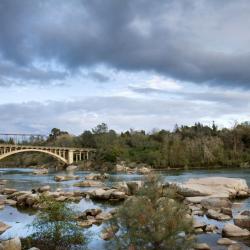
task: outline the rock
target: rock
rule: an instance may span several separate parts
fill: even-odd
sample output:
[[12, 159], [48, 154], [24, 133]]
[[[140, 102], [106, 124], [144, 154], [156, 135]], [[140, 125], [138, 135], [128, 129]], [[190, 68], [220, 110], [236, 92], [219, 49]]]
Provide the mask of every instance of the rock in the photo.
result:
[[248, 191], [238, 191], [236, 197], [241, 198], [247, 198], [249, 196]]
[[95, 208], [91, 209], [88, 209], [83, 212], [78, 218], [79, 219], [81, 219], [86, 220], [87, 218], [87, 216], [92, 216], [94, 217], [101, 213], [103, 211], [99, 208]]
[[246, 229], [243, 229], [235, 225], [231, 224], [229, 224], [229, 223], [225, 225], [222, 231], [222, 236], [229, 237], [248, 237], [250, 236], [250, 232]]
[[39, 192], [43, 193], [42, 192], [50, 191], [50, 186], [48, 185], [44, 186], [43, 186], [39, 188], [38, 187], [38, 192]]
[[231, 245], [228, 247], [228, 250], [241, 250], [248, 249], [244, 247], [244, 249], [241, 244], [236, 243]]
[[206, 196], [224, 198], [232, 198], [237, 197], [237, 193], [243, 191], [247, 192], [248, 188], [246, 181], [243, 179], [237, 178], [215, 177], [205, 177], [207, 178], [203, 178], [191, 179], [184, 184], [176, 184], [177, 186], [177, 192], [186, 197], [202, 196]]
[[33, 195], [29, 195], [26, 199], [25, 204], [29, 206], [30, 207], [31, 207], [36, 203], [37, 203], [39, 198], [37, 194], [31, 194]]
[[101, 181], [108, 178], [110, 176], [107, 174], [91, 174], [84, 177], [86, 178], [84, 179], [89, 180], [101, 180]]
[[226, 198], [219, 198], [215, 197], [212, 197], [208, 198], [201, 200], [201, 204], [204, 208], [208, 209], [213, 208], [211, 209], [218, 208], [219, 208], [219, 209], [223, 207], [224, 208], [231, 208], [232, 206], [232, 204], [230, 200]]
[[21, 243], [20, 238], [17, 237], [9, 240], [6, 240], [1, 242], [2, 245], [4, 250], [21, 250]]
[[139, 174], [145, 174], [143, 175], [151, 173], [151, 169], [146, 167], [140, 167], [142, 168], [138, 168], [137, 171]]
[[4, 233], [5, 231], [11, 227], [11, 226], [8, 225], [0, 221], [0, 234]]
[[231, 217], [233, 216], [232, 211], [232, 209], [230, 208], [221, 208], [221, 213], [228, 215]]
[[73, 171], [77, 169], [79, 167], [75, 165], [69, 165], [66, 169], [66, 171]]
[[6, 205], [15, 206], [16, 206], [17, 202], [17, 201], [9, 199], [6, 199], [5, 202]]
[[103, 213], [99, 213], [95, 218], [98, 220], [108, 220], [112, 218], [112, 214], [107, 212], [101, 212]]
[[48, 174], [48, 169], [37, 169], [33, 171], [33, 174], [36, 175], [43, 175]]
[[206, 225], [205, 223], [196, 219], [194, 219], [193, 224], [193, 226], [195, 229], [200, 228], [205, 229]]
[[215, 233], [218, 229], [216, 225], [206, 225], [205, 231], [207, 232], [211, 232]]
[[204, 233], [204, 232], [202, 228], [199, 228], [195, 229], [194, 233], [196, 234], [200, 234]]
[[54, 200], [61, 202], [63, 202], [68, 198], [64, 196], [61, 196], [57, 198]]
[[130, 191], [126, 182], [119, 182], [113, 187], [119, 191], [125, 192], [127, 195], [130, 195]]
[[115, 234], [118, 230], [118, 228], [114, 226], [109, 226], [111, 227], [106, 228], [101, 232], [100, 237], [104, 240], [109, 240], [115, 236]]
[[129, 193], [132, 195], [135, 195], [138, 191], [143, 185], [143, 182], [141, 181], [129, 181], [128, 183], [127, 181], [127, 185], [129, 189]]
[[197, 243], [196, 245], [195, 243], [194, 249], [199, 250], [210, 250], [210, 247], [205, 243]]
[[119, 200], [123, 200], [127, 197], [126, 196], [125, 192], [119, 191], [113, 191], [110, 196], [111, 199]]
[[217, 244], [222, 245], [231, 245], [237, 242], [227, 238], [220, 238], [217, 242]]
[[230, 216], [226, 215], [211, 209], [209, 209], [206, 214], [208, 218], [217, 220], [222, 221], [230, 220], [231, 218]]
[[39, 248], [33, 247], [29, 249], [27, 250], [41, 250]]
[[81, 177], [80, 176], [74, 175], [68, 175], [66, 176], [56, 176], [55, 175], [54, 180], [58, 182], [65, 181], [73, 180], [77, 180]]
[[87, 228], [92, 226], [93, 222], [93, 220], [83, 220], [85, 221], [80, 221], [76, 223], [81, 227], [86, 228]]
[[250, 210], [245, 210], [247, 211], [244, 211], [234, 217], [234, 224], [242, 228], [246, 228], [246, 229], [250, 230]]
[[2, 193], [6, 195], [9, 195], [14, 193], [18, 190], [9, 188], [4, 188]]
[[74, 186], [81, 187], [99, 187], [103, 186], [103, 183], [99, 181], [94, 181], [91, 180], [87, 181], [82, 181], [74, 184]]
[[196, 197], [186, 197], [185, 200], [189, 203], [198, 204], [202, 203], [201, 202], [204, 198], [204, 196], [198, 196]]
[[5, 185], [7, 182], [7, 180], [0, 180], [0, 185]]
[[119, 172], [125, 172], [125, 166], [124, 165], [116, 164], [116, 171]]

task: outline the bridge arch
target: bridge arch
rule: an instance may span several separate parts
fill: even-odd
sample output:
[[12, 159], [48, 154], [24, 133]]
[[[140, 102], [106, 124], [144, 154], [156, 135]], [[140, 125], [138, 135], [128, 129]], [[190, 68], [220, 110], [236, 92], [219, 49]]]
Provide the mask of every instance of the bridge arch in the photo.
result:
[[65, 164], [68, 164], [67, 160], [60, 156], [52, 152], [40, 149], [20, 149], [16, 150], [2, 154], [1, 156], [0, 154], [0, 160], [1, 160], [12, 155], [24, 152], [37, 152], [44, 153], [53, 157]]

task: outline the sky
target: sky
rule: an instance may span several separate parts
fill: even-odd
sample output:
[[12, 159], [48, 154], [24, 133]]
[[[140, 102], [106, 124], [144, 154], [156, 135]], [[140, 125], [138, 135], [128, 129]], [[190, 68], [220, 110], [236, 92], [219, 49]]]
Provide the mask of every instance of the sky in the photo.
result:
[[33, 133], [48, 134], [52, 128], [56, 127], [76, 135], [103, 122], [113, 129], [119, 131], [131, 129], [142, 129], [149, 131], [156, 129], [173, 129], [175, 125], [191, 125], [196, 122], [211, 125], [213, 121], [220, 127], [231, 127], [237, 122], [250, 121], [250, 4], [249, 0], [137, 0], [69, 0], [0, 0], [0, 133]]

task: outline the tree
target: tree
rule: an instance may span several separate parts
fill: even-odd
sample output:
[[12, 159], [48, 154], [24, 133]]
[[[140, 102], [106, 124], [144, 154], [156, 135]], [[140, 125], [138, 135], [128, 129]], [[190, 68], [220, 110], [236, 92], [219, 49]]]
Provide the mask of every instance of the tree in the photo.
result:
[[100, 134], [107, 133], [108, 132], [108, 128], [107, 124], [103, 123], [100, 124], [96, 126], [96, 127], [92, 129], [92, 132], [95, 134]]
[[112, 244], [112, 249], [155, 250], [181, 250], [190, 249], [192, 242], [190, 235], [192, 231], [192, 220], [186, 218], [187, 211], [186, 207], [176, 200], [174, 200], [175, 194], [174, 192], [165, 191], [159, 183], [159, 179], [155, 176], [151, 176], [146, 181], [144, 186], [139, 192], [136, 197], [129, 198], [119, 209], [114, 219], [110, 223], [109, 228], [119, 228], [117, 235], [116, 233]]

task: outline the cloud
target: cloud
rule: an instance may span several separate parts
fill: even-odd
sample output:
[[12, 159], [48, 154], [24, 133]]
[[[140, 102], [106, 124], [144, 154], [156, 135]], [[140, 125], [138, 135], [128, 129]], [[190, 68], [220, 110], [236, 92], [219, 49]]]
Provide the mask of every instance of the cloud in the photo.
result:
[[[52, 0], [37, 1], [29, 0], [1, 0], [0, 5], [0, 53], [4, 59], [22, 67], [29, 67], [37, 60], [48, 62], [54, 61], [68, 70], [75, 70], [83, 67], [87, 68], [97, 65], [104, 65], [121, 70], [136, 71], [147, 70], [159, 73], [177, 80], [194, 82], [194, 83], [246, 88], [250, 88], [250, 73], [248, 65], [250, 64], [249, 44], [250, 38], [249, 27], [250, 15], [250, 5], [248, 0], [207, 1], [185, 0], [158, 0], [154, 1], [144, 0], [135, 1], [131, 0], [124, 1], [110, 0], [105, 1], [95, 0], [74, 0], [70, 1]], [[107, 81], [101, 75], [92, 76], [102, 81]], [[35, 70], [31, 66], [30, 70]]]
[[67, 72], [58, 71], [51, 69], [44, 69], [34, 66], [25, 67], [16, 65], [14, 63], [5, 61], [0, 61], [0, 86], [3, 87], [9, 87], [13, 85], [24, 85], [31, 84], [46, 85], [53, 84], [53, 85], [62, 83], [69, 75]]
[[154, 127], [168, 129], [172, 129], [176, 123], [181, 124], [192, 124], [198, 121], [210, 124], [213, 119], [220, 124], [223, 120], [223, 125], [230, 125], [230, 122], [237, 119], [244, 120], [249, 116], [249, 104], [241, 105], [235, 105], [235, 102], [215, 100], [203, 101], [183, 97], [182, 99], [165, 99], [161, 100], [154, 98], [133, 98], [116, 96], [110, 97], [103, 97], [94, 96], [84, 98], [78, 101], [52, 101], [44, 103], [35, 102], [2, 104], [0, 107], [1, 118], [0, 127], [0, 131], [5, 132], [21, 132], [40, 133], [45, 134], [49, 132], [51, 128], [58, 127], [69, 132], [77, 134], [81, 133], [83, 130], [91, 128], [102, 122], [106, 122], [112, 128], [121, 131], [129, 128], [150, 130]]

